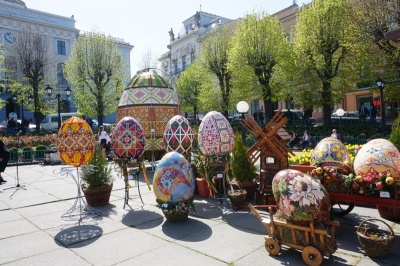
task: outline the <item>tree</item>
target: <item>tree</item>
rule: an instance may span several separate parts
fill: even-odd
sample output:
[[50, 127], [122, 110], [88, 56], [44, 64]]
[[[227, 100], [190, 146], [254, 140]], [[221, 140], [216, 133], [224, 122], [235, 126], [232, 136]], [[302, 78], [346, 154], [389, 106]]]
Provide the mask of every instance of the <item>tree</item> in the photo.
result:
[[64, 70], [67, 79], [75, 89], [74, 94], [77, 101], [78, 110], [83, 114], [89, 116], [97, 116], [99, 125], [103, 125], [103, 119], [105, 115], [115, 112], [117, 98], [121, 95], [123, 83], [125, 78], [125, 64], [122, 56], [117, 46], [112, 37], [99, 32], [92, 31], [84, 33], [78, 37], [74, 44], [71, 55], [65, 65]]
[[201, 103], [199, 95], [200, 97], [201, 88], [206, 81], [211, 82], [208, 74], [203, 72], [200, 65], [196, 62], [195, 62], [187, 68], [180, 76], [177, 81], [176, 86], [177, 93], [180, 100], [181, 107], [186, 111], [191, 112], [188, 110], [193, 110], [194, 117], [197, 117], [198, 110]]
[[159, 63], [157, 58], [158, 58], [157, 54], [153, 54], [150, 48], [143, 54], [142, 55], [142, 60], [138, 64], [139, 71], [140, 70], [149, 68], [156, 69], [158, 68]]
[[[245, 81], [242, 86], [243, 89], [254, 88], [258, 88], [261, 92], [264, 103], [267, 121], [272, 118], [274, 109], [272, 102], [276, 97], [277, 94], [272, 87], [270, 82], [277, 65], [283, 56], [286, 45], [286, 38], [283, 28], [277, 19], [263, 12], [246, 15], [248, 16], [238, 22], [233, 40], [233, 47], [229, 53], [229, 58], [230, 66], [238, 83], [239, 80]], [[258, 81], [259, 86], [254, 85], [254, 81]], [[248, 96], [248, 90], [244, 93]]]
[[39, 32], [33, 32], [29, 29], [22, 28], [17, 35], [15, 42], [11, 45], [6, 57], [6, 67], [8, 72], [13, 74], [12, 75], [10, 91], [18, 92], [20, 99], [26, 99], [28, 95], [33, 95], [34, 105], [33, 104], [36, 128], [40, 128], [40, 114], [46, 110], [45, 92], [44, 91], [46, 80], [51, 84], [51, 71], [52, 57], [51, 50], [48, 46], [49, 41], [47, 37]]
[[209, 86], [203, 87], [201, 94], [201, 100], [207, 100], [212, 107], [215, 104], [220, 107], [224, 116], [228, 117], [228, 112], [230, 105], [230, 95], [232, 91], [231, 82], [232, 75], [228, 68], [228, 52], [230, 48], [233, 31], [229, 25], [223, 25], [222, 27], [214, 30], [206, 36], [202, 44], [200, 53], [197, 59], [203, 68], [217, 78], [217, 81], [219, 90], [215, 90], [216, 86]]
[[347, 90], [354, 88], [354, 81], [358, 77], [359, 71], [356, 65], [357, 61], [356, 55], [357, 51], [359, 34], [356, 26], [353, 22], [352, 9], [349, 0], [314, 0], [310, 5], [302, 7], [297, 17], [297, 23], [294, 29], [292, 43], [293, 57], [286, 64], [290, 74], [286, 76], [294, 77], [292, 91], [300, 97], [306, 97], [309, 99], [313, 99], [312, 103], [314, 107], [323, 107], [323, 117], [328, 124], [330, 120], [333, 104], [339, 101]]

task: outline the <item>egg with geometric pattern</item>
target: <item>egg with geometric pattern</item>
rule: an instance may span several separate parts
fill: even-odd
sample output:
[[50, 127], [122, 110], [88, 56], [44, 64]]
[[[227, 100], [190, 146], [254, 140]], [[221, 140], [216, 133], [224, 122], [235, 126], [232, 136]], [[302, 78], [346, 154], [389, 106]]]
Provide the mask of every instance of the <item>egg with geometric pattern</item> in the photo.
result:
[[66, 164], [76, 167], [83, 165], [89, 161], [93, 156], [96, 145], [95, 137], [92, 130], [90, 126], [86, 121], [81, 118], [77, 117], [71, 117], [64, 122], [61, 126], [58, 132], [57, 137], [57, 149], [60, 155], [60, 159]]
[[392, 178], [396, 179], [400, 179], [400, 155], [399, 151], [393, 143], [388, 140], [384, 139], [373, 139], [367, 143], [358, 151], [354, 160], [354, 170], [356, 175], [364, 176], [368, 174], [376, 175], [383, 174], [387, 174], [389, 171]]
[[170, 119], [165, 128], [163, 138], [163, 143], [165, 148], [167, 152], [174, 151], [178, 152], [181, 154], [189, 154], [192, 148], [193, 138], [193, 131], [188, 120], [181, 115], [176, 115]]
[[216, 111], [211, 111], [205, 115], [199, 127], [198, 138], [198, 142], [199, 148], [202, 154], [207, 156], [220, 155], [229, 155], [232, 150], [235, 138], [234, 137], [234, 133], [230, 124], [226, 118], [220, 113]]
[[117, 124], [112, 131], [111, 140], [112, 143], [111, 148], [115, 155], [119, 158], [133, 158], [137, 159], [144, 153], [146, 144], [144, 131], [139, 123], [132, 117], [123, 117]]
[[352, 162], [348, 152], [344, 144], [338, 139], [332, 137], [328, 137], [321, 140], [316, 146], [314, 150], [310, 159], [310, 165], [315, 166], [319, 164], [324, 167], [324, 166], [335, 169], [340, 169], [343, 174], [348, 174], [352, 172]]

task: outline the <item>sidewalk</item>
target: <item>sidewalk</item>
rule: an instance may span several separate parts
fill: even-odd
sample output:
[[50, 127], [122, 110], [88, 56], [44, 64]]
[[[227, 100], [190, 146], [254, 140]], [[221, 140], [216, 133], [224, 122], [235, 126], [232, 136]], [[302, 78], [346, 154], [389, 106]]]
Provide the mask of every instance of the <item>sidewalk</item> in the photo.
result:
[[[123, 210], [124, 198], [124, 182], [118, 175], [118, 171], [114, 172], [115, 178], [110, 205], [98, 208], [102, 213], [101, 219], [87, 219], [79, 226], [77, 222], [61, 220], [61, 216], [67, 212], [75, 201], [78, 187], [70, 176], [62, 176], [58, 173], [63, 165], [26, 165], [18, 167], [20, 188], [6, 189], [15, 186], [17, 167], [8, 167], [2, 177], [8, 181], [0, 186], [0, 239], [1, 243], [0, 264], [13, 265], [175, 265], [283, 265], [304, 265], [300, 252], [283, 246], [279, 256], [272, 256], [264, 249], [264, 237], [267, 233], [261, 222], [247, 209], [233, 212], [227, 199], [221, 204], [217, 201], [196, 197], [194, 214], [190, 215], [188, 220], [180, 223], [171, 223], [167, 221], [156, 203], [153, 191], [149, 191], [141, 176], [140, 189], [144, 204], [139, 199], [137, 186], [130, 189], [132, 211], [127, 207]], [[371, 259], [362, 254], [356, 233], [357, 227], [364, 219], [371, 218], [381, 219], [376, 208], [357, 206], [348, 216], [336, 219], [342, 224], [337, 229], [335, 238], [339, 248], [330, 259], [324, 259], [323, 265], [399, 265], [400, 237], [400, 223], [386, 221], [396, 233], [396, 239], [390, 255], [385, 259]], [[151, 183], [153, 174], [149, 167], [147, 173]]]

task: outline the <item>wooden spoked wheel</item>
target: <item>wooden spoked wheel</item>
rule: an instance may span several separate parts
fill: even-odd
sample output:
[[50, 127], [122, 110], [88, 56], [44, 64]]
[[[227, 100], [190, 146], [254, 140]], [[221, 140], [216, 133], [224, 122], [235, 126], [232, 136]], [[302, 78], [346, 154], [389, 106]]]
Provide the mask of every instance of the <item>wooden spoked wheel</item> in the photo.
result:
[[280, 246], [279, 244], [274, 238], [270, 237], [265, 237], [265, 249], [272, 255], [278, 255], [280, 251]]
[[308, 265], [311, 266], [318, 266], [322, 264], [323, 257], [322, 256], [320, 251], [316, 248], [312, 246], [308, 246], [303, 249], [302, 254], [303, 261]]

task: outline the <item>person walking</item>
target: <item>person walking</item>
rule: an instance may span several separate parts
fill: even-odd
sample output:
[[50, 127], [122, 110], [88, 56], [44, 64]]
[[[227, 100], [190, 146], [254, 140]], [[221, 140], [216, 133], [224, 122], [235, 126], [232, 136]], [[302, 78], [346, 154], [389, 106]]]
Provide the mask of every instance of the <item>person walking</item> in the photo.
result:
[[98, 143], [102, 148], [102, 152], [104, 157], [106, 158], [106, 154], [107, 144], [110, 143], [111, 139], [108, 134], [104, 129], [104, 127], [102, 124], [99, 128], [98, 135]]
[[258, 114], [257, 110], [256, 110], [253, 115], [254, 120], [258, 123]]
[[339, 139], [336, 129], [333, 129], [332, 132], [331, 137], [334, 138]]
[[7, 131], [8, 123], [8, 119], [6, 116], [1, 124], [3, 127], [3, 131], [6, 135], [8, 132]]
[[370, 116], [370, 121], [372, 125], [375, 125], [376, 123], [376, 118], [378, 111], [377, 107], [373, 104], [372, 104]]
[[14, 118], [10, 118], [12, 119], [9, 119], [8, 124], [8, 128], [9, 132], [11, 135], [15, 135], [16, 133], [17, 127], [17, 123]]
[[4, 142], [1, 139], [0, 142], [0, 186], [1, 184], [8, 181], [4, 180], [1, 174], [2, 173], [4, 172], [7, 166], [9, 158], [9, 153], [6, 147], [5, 146]]
[[308, 130], [305, 130], [304, 135], [303, 133], [302, 149], [304, 150], [306, 146], [310, 144], [310, 139], [311, 141], [310, 136]]
[[359, 117], [361, 121], [361, 122], [365, 122], [366, 120], [366, 118], [369, 114], [368, 108], [364, 106], [364, 103], [362, 103], [360, 108], [359, 111]]

